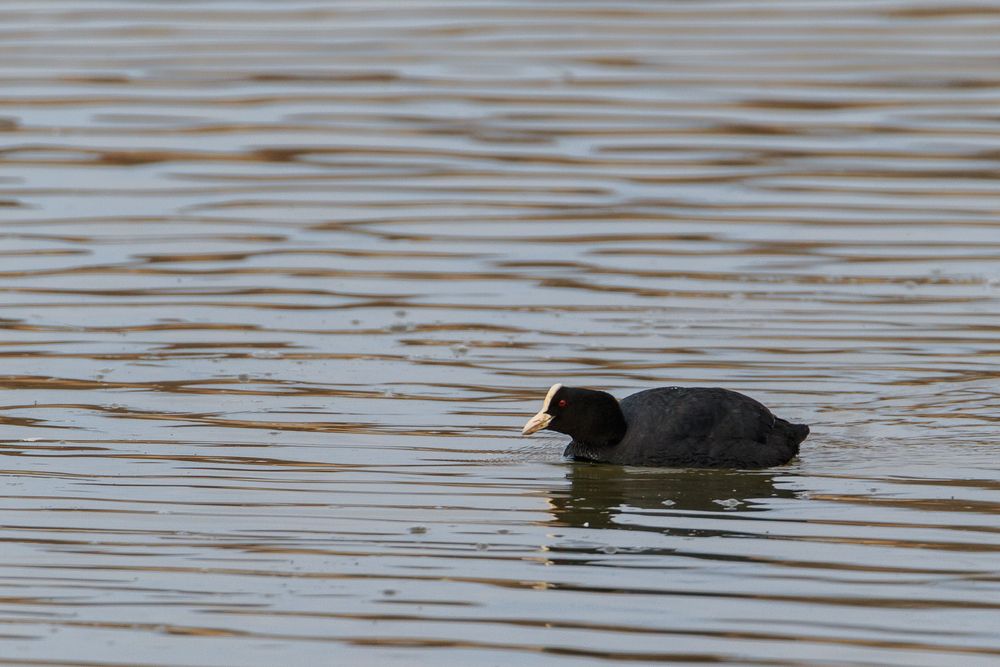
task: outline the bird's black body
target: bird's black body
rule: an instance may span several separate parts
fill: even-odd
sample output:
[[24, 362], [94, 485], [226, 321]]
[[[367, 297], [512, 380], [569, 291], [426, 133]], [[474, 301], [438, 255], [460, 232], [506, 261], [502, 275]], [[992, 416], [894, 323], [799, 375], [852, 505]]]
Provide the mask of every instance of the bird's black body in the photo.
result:
[[546, 428], [565, 433], [573, 438], [563, 454], [574, 459], [626, 465], [679, 467], [760, 468], [784, 464], [797, 455], [800, 444], [810, 432], [808, 426], [789, 422], [775, 416], [761, 403], [742, 394], [721, 388], [694, 388], [668, 387], [648, 390], [631, 395], [619, 402], [607, 393], [589, 390], [560, 387], [547, 398], [546, 408], [552, 417]]

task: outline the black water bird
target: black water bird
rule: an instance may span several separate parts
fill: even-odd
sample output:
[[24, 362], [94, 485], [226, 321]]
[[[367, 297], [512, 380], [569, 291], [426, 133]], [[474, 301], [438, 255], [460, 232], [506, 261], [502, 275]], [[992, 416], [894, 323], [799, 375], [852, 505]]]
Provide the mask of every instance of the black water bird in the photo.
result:
[[572, 437], [563, 455], [574, 459], [623, 465], [718, 468], [763, 468], [784, 464], [798, 454], [800, 443], [809, 435], [809, 426], [794, 424], [775, 416], [761, 403], [743, 394], [720, 388], [664, 387], [638, 392], [619, 401], [606, 392], [556, 385], [549, 389], [541, 410], [524, 425], [524, 436], [546, 428]]

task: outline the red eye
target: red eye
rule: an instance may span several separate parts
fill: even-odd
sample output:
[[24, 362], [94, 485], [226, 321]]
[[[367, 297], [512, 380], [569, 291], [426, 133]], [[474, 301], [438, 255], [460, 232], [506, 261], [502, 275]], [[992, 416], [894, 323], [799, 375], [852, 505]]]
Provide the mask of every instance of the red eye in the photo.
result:
[[566, 407], [568, 403], [565, 399], [561, 399], [560, 401], [559, 399], [558, 405], [561, 409]]

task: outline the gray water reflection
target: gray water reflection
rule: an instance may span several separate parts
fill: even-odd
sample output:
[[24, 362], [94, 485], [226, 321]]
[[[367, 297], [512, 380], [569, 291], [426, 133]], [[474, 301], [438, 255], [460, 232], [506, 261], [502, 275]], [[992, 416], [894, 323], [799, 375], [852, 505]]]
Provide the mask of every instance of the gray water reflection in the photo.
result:
[[[687, 3], [369, 2], [53, 2], [0, 4], [0, 664], [227, 665], [324, 664], [605, 664], [611, 661], [761, 664], [995, 664], [1000, 658], [1000, 440], [997, 435], [1000, 288], [998, 2], [964, 6], [911, 0]], [[517, 430], [555, 381], [605, 388], [620, 396], [658, 384], [724, 385], [750, 394], [814, 431], [791, 465], [760, 472], [619, 469], [562, 462], [563, 438], [519, 439]]]

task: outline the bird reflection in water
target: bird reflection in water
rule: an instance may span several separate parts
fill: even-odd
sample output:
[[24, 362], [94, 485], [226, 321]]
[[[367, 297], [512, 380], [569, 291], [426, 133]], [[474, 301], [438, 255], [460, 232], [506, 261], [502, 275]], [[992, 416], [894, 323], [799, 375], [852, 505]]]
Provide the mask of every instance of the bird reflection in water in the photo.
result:
[[[794, 499], [800, 492], [785, 483], [776, 484], [774, 473], [722, 470], [631, 468], [598, 464], [578, 463], [571, 465], [566, 477], [570, 484], [549, 492], [552, 527], [584, 528], [590, 531], [605, 529], [654, 532], [669, 537], [738, 537], [747, 535], [745, 522], [728, 530], [725, 519], [747, 518], [748, 513], [758, 514], [769, 510], [769, 500], [777, 498]], [[677, 552], [673, 546], [656, 547], [643, 540], [632, 548], [617, 548], [609, 545], [622, 541], [607, 539], [590, 532], [583, 540], [562, 535], [546, 549], [553, 564], [561, 562], [555, 554], [593, 554], [605, 557], [609, 553], [671, 554]], [[705, 512], [715, 513], [719, 521], [712, 521], [712, 528], [692, 528], [684, 516], [697, 512], [704, 520]], [[565, 563], [582, 564], [577, 558]]]

